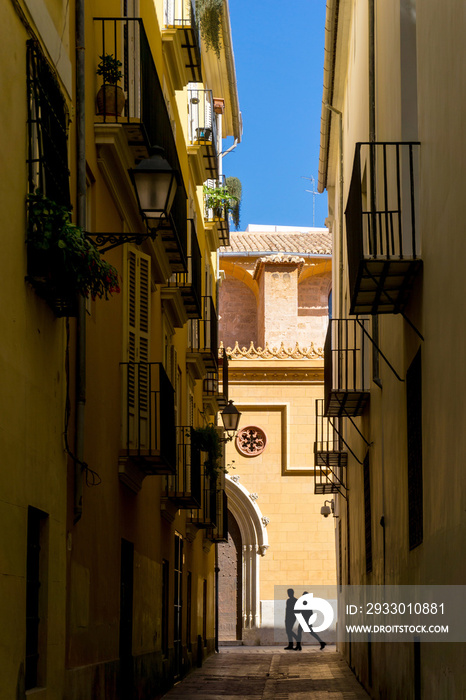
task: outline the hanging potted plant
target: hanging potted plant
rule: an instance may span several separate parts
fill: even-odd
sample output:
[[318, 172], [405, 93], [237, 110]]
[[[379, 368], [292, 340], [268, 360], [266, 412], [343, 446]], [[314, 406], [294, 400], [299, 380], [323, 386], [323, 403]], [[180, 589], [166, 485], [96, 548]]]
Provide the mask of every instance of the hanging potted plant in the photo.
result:
[[122, 63], [111, 54], [103, 54], [100, 58], [96, 74], [103, 77], [103, 83], [97, 94], [96, 102], [98, 114], [117, 116], [121, 115], [125, 105], [125, 96], [123, 90], [118, 84], [123, 76], [121, 69]]
[[77, 306], [76, 301], [79, 294], [86, 297], [108, 299], [109, 295], [120, 292], [118, 271], [103, 259], [95, 246], [84, 234], [82, 229], [71, 223], [68, 209], [46, 198], [39, 190], [28, 196], [28, 280], [34, 287], [37, 293], [46, 300], [58, 316], [75, 315]]
[[218, 58], [220, 58], [221, 40], [220, 41], [221, 31], [221, 24], [223, 12], [223, 4], [224, 0], [196, 0], [196, 17], [199, 28], [207, 50], [212, 49]]
[[230, 205], [229, 209], [236, 230], [238, 230], [240, 225], [240, 209], [242, 193], [242, 188], [241, 181], [236, 177], [231, 176], [226, 178], [226, 185], [230, 198]]
[[224, 471], [221, 460], [223, 453], [219, 434], [217, 429], [213, 424], [209, 424], [203, 427], [192, 430], [192, 440], [194, 445], [201, 451], [208, 454], [204, 462], [205, 472], [205, 476], [215, 481], [219, 474]]

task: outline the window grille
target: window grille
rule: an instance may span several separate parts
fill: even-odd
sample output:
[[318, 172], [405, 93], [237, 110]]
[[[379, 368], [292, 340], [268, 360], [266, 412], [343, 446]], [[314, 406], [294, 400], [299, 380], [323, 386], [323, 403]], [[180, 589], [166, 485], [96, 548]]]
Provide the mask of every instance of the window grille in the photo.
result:
[[28, 127], [28, 169], [29, 193], [38, 189], [51, 200], [68, 208], [71, 208], [70, 199], [67, 141], [67, 121], [68, 113], [66, 103], [56, 79], [38, 44], [30, 39], [27, 44]]

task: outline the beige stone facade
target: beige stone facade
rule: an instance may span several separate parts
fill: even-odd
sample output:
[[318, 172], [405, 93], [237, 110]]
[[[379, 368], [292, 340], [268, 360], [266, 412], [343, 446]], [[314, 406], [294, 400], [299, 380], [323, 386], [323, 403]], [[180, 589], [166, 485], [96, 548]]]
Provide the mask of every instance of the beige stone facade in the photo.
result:
[[[323, 341], [326, 329], [331, 273], [330, 250], [327, 231], [320, 229], [298, 230], [286, 227], [271, 232], [265, 227], [249, 227], [246, 233], [231, 234], [231, 247], [220, 253], [220, 267], [224, 272], [219, 298], [219, 334], [229, 356], [229, 394], [242, 414], [239, 429], [258, 428], [260, 445], [265, 434], [265, 447], [256, 451], [254, 429], [250, 438], [251, 453], [241, 449], [237, 440], [227, 444], [226, 457], [229, 506], [234, 517], [236, 500], [243, 510], [251, 510], [251, 519], [257, 519], [256, 533], [247, 532], [247, 523], [240, 523], [241, 547], [236, 554], [243, 559], [240, 601], [241, 635], [245, 644], [274, 643], [273, 618], [274, 587], [281, 585], [295, 587], [320, 584], [334, 584], [336, 580], [334, 520], [321, 518], [320, 511], [324, 498], [314, 495], [314, 460], [315, 400], [323, 396]], [[230, 544], [219, 546], [219, 562], [227, 567], [232, 549]], [[222, 603], [220, 609], [220, 640], [231, 638], [222, 627]], [[220, 595], [222, 599], [222, 582], [220, 578]]]

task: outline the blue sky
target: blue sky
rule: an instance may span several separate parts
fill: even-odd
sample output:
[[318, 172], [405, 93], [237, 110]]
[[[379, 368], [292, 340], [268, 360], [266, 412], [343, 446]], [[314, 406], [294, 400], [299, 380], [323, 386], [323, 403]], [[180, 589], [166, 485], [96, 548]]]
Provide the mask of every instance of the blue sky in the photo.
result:
[[[249, 224], [313, 226], [313, 195], [305, 191], [317, 188], [318, 162], [324, 55], [325, 0], [266, 0], [229, 0], [239, 99], [243, 120], [243, 141], [234, 151], [225, 156], [223, 163], [225, 176], [236, 176], [242, 181], [241, 231]], [[323, 226], [327, 213], [327, 197], [325, 193], [315, 195], [315, 226]], [[309, 179], [312, 175], [315, 179], [315, 186]]]

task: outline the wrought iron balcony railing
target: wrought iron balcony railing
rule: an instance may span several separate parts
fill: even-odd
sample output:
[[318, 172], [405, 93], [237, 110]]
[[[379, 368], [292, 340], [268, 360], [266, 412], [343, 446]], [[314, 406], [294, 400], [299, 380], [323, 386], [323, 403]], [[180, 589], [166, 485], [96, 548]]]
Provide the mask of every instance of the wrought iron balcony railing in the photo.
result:
[[[229, 223], [229, 209], [226, 204], [216, 207], [207, 207], [208, 198], [206, 195], [205, 202], [205, 215], [204, 217], [206, 222], [214, 222], [216, 225], [221, 246], [228, 246], [230, 243], [229, 232], [230, 234]], [[209, 188], [226, 188], [226, 177], [223, 175], [216, 179], [208, 179], [205, 184]]]
[[315, 463], [314, 482], [314, 490], [316, 494], [346, 493], [346, 480], [345, 469], [347, 465], [347, 454], [344, 450], [344, 443], [342, 437], [342, 420], [340, 416], [326, 417], [324, 413], [324, 399], [316, 399], [316, 436], [314, 446]]
[[189, 219], [190, 233], [190, 239], [191, 243], [187, 258], [187, 271], [174, 273], [167, 282], [167, 286], [172, 287], [176, 287], [180, 289], [182, 297], [188, 318], [200, 318], [202, 309], [201, 300], [202, 268], [202, 260], [195, 227], [193, 219]]
[[182, 34], [182, 40], [181, 47], [183, 51], [183, 56], [189, 80], [193, 82], [202, 82], [201, 57], [201, 40], [195, 10], [195, 0], [165, 0], [164, 7], [164, 19], [165, 27], [169, 28], [173, 27]]
[[224, 489], [218, 489], [216, 502], [217, 504], [217, 526], [208, 531], [208, 538], [213, 542], [228, 542], [228, 500], [226, 492]]
[[177, 464], [174, 390], [161, 363], [135, 362], [121, 363], [122, 371], [123, 405], [123, 424], [122, 449], [119, 460], [126, 460], [138, 466], [140, 470], [146, 474], [174, 474]]
[[214, 111], [212, 92], [213, 91], [191, 87], [188, 90], [188, 138], [190, 146], [197, 146], [202, 147], [202, 152], [208, 177], [216, 179], [218, 172], [217, 131], [217, 124], [216, 115]]
[[[206, 473], [206, 468], [202, 463], [201, 468], [201, 503], [200, 507], [191, 511], [191, 522], [200, 528], [209, 528], [216, 527], [217, 523], [217, 480]], [[203, 459], [203, 454], [201, 451], [201, 463]]]
[[219, 348], [219, 365], [217, 370], [209, 372], [207, 374], [203, 381], [203, 392], [205, 396], [213, 397], [216, 399], [219, 409], [225, 408], [228, 404], [229, 395], [228, 382], [228, 357], [225, 348]]
[[176, 471], [174, 475], [167, 477], [167, 481], [166, 496], [180, 508], [184, 509], [201, 507], [201, 457], [199, 448], [192, 442], [192, 428], [188, 426], [177, 427], [177, 448]]
[[202, 296], [202, 318], [198, 319], [191, 319], [188, 323], [188, 352], [200, 354], [208, 371], [213, 371], [218, 369], [218, 319], [212, 297], [208, 296]]
[[404, 310], [416, 275], [422, 264], [420, 255], [419, 206], [419, 144], [413, 142], [373, 143], [357, 143], [346, 210], [346, 221], [349, 279], [351, 301], [350, 314], [396, 313]]
[[[122, 124], [126, 132], [128, 143], [137, 162], [149, 155], [151, 148], [157, 146], [163, 148], [165, 157], [182, 180], [182, 174], [173, 131], [165, 99], [143, 23], [141, 18], [95, 18], [96, 48], [95, 63], [96, 69], [101, 56], [110, 55], [121, 63], [120, 69], [122, 76], [119, 84], [124, 94], [123, 106], [118, 107], [119, 93], [112, 84], [96, 75], [96, 94], [101, 93], [103, 98], [97, 101], [96, 123]], [[169, 218], [160, 234], [173, 271], [185, 271], [187, 263], [187, 198], [183, 182], [177, 190]]]
[[363, 328], [367, 329], [369, 320], [343, 319], [330, 319], [324, 349], [324, 370], [325, 416], [360, 416], [369, 400], [369, 342]]

